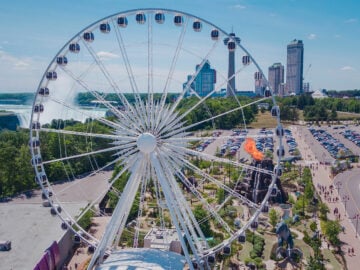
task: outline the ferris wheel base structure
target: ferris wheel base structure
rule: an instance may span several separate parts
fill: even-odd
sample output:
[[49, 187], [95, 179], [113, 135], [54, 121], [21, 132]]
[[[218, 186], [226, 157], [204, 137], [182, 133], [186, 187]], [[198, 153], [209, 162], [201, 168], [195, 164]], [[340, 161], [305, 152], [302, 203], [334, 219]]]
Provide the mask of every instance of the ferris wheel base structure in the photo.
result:
[[101, 270], [134, 269], [140, 269], [173, 270], [180, 270], [184, 269], [185, 261], [186, 263], [185, 257], [179, 254], [172, 252], [146, 248], [135, 248], [133, 249], [127, 249], [112, 253], [104, 262], [101, 266], [97, 267], [96, 270]]

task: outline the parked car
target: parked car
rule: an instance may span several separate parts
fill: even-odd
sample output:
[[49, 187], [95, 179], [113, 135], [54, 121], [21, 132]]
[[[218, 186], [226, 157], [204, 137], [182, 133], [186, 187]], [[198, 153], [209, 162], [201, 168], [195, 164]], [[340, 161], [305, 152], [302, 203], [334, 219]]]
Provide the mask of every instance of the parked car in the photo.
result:
[[11, 250], [11, 241], [7, 241], [9, 240], [4, 241], [0, 240], [0, 251], [7, 251]]

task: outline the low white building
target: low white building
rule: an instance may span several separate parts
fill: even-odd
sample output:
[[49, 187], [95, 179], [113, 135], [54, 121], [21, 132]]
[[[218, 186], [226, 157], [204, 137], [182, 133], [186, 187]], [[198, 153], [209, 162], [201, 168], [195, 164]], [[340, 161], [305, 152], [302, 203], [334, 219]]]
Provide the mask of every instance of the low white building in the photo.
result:
[[313, 93], [312, 92], [312, 97], [315, 98], [325, 98], [329, 97], [323, 92], [325, 91], [317, 90]]
[[182, 250], [181, 245], [181, 243], [178, 237], [178, 235], [175, 229], [164, 229], [152, 228], [146, 235], [144, 239], [144, 248], [160, 249], [160, 250], [176, 252], [176, 253], [181, 254]]

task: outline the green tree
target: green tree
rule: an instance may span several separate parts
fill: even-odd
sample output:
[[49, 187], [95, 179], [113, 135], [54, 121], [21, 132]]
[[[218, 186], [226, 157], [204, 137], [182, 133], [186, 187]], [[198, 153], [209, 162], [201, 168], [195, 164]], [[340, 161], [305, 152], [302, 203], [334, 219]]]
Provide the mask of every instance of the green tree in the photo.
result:
[[224, 201], [225, 197], [225, 193], [224, 189], [220, 188], [218, 188], [216, 193], [217, 203], [220, 204]]
[[201, 205], [197, 205], [194, 210], [194, 215], [197, 221], [203, 221], [200, 223], [200, 227], [206, 238], [207, 237], [211, 237], [213, 233], [212, 233], [211, 229], [210, 220], [206, 217], [208, 216], [207, 212], [203, 209]]
[[280, 217], [280, 216], [278, 212], [273, 208], [271, 210], [270, 208], [269, 215], [269, 222], [272, 226], [274, 229], [276, 225], [279, 221]]
[[336, 108], [333, 107], [331, 111], [331, 113], [330, 117], [332, 121], [335, 121], [337, 119], [337, 115]]
[[328, 207], [325, 203], [321, 202], [319, 204], [320, 219], [326, 221], [327, 219], [327, 215], [330, 211]]
[[312, 256], [310, 256], [308, 263], [306, 267], [307, 270], [325, 270], [325, 266], [324, 265], [319, 259]]
[[341, 227], [338, 221], [334, 221], [330, 220], [325, 223], [325, 232], [324, 232], [327, 238], [329, 239], [330, 243], [336, 246], [340, 244], [340, 240], [338, 236], [341, 231]]

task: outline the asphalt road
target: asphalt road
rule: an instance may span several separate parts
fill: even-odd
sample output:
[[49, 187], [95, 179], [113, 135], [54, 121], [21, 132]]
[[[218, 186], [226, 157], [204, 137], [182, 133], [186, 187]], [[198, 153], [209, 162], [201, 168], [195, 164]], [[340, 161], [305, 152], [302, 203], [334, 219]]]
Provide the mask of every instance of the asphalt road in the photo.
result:
[[[351, 220], [356, 230], [356, 225], [357, 221], [354, 217], [358, 214], [359, 221], [360, 221], [360, 196], [359, 197], [360, 191], [360, 168], [354, 168], [338, 175], [336, 177], [334, 180], [334, 184], [335, 186], [339, 185], [339, 192], [341, 199], [346, 207], [347, 217], [351, 219]], [[357, 232], [360, 233], [360, 222], [358, 223], [358, 227]], [[342, 184], [336, 184], [340, 182]]]

